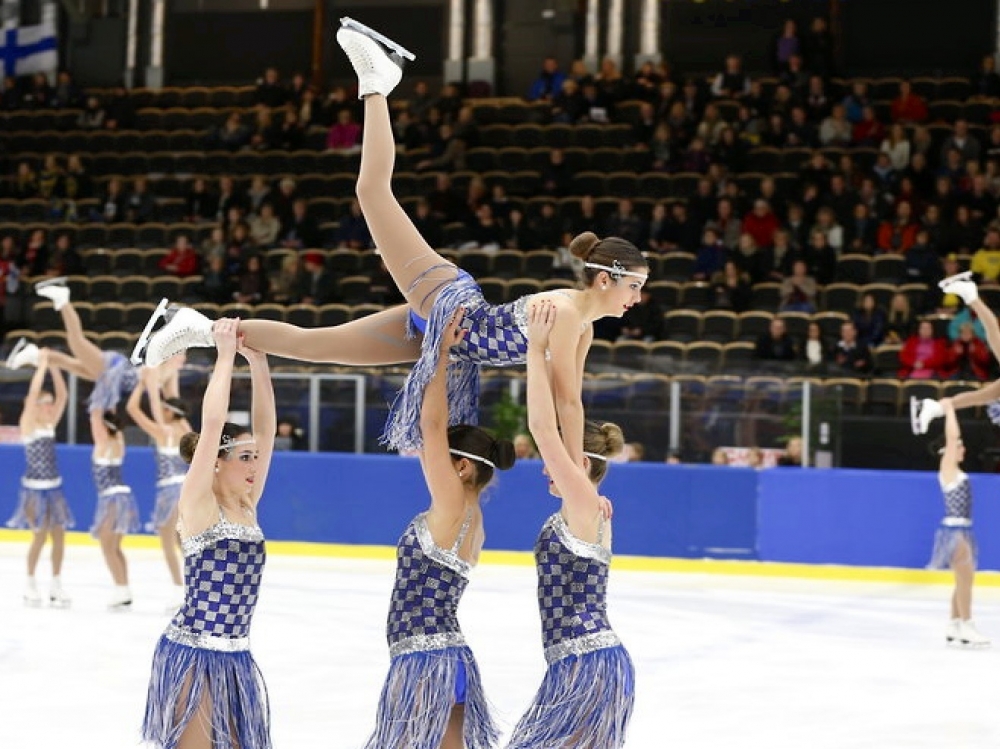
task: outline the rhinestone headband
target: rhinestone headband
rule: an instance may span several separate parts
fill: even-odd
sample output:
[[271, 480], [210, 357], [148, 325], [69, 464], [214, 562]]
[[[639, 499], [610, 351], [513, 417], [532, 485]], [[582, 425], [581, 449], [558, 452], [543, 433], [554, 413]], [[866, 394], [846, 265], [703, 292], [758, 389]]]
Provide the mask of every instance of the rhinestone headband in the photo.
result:
[[168, 402], [164, 401], [163, 404], [164, 407], [173, 413], [182, 416], [184, 416], [186, 413], [184, 408], [172, 404]]
[[608, 462], [608, 457], [601, 455], [591, 452], [586, 452], [586, 451], [582, 454], [592, 459]]
[[639, 278], [646, 280], [649, 275], [627, 270], [616, 258], [610, 266], [595, 263], [585, 262], [583, 267], [587, 268], [607, 271], [612, 278], [616, 281], [620, 281], [622, 277], [629, 276]]
[[256, 440], [252, 437], [239, 440], [235, 440], [227, 435], [223, 435], [220, 445], [221, 450], [231, 451], [235, 448], [243, 446], [256, 444]]
[[480, 462], [492, 468], [496, 468], [495, 464], [486, 458], [463, 451], [455, 449], [448, 449], [451, 454], [467, 458], [471, 460]]

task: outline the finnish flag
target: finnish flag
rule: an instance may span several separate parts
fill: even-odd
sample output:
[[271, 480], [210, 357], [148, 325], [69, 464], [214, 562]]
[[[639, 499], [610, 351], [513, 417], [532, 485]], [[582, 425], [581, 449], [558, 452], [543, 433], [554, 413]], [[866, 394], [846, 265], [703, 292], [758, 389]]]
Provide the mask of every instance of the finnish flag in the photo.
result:
[[12, 27], [0, 29], [0, 77], [9, 75], [20, 76], [41, 72], [46, 73], [55, 72], [58, 66], [58, 49], [56, 31], [54, 24], [44, 23], [36, 26]]

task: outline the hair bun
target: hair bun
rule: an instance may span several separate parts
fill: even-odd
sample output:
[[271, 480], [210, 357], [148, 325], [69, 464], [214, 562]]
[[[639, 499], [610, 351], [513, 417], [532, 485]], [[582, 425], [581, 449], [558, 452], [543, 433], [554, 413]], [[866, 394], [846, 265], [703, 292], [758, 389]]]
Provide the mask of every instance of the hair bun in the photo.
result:
[[189, 465], [192, 461], [199, 440], [199, 434], [195, 432], [187, 432], [181, 439], [179, 443], [179, 450], [181, 458]]
[[494, 464], [498, 470], [506, 470], [510, 468], [514, 465], [516, 459], [516, 455], [513, 443], [508, 440], [494, 440], [490, 448], [488, 457]]
[[594, 233], [589, 231], [585, 231], [573, 239], [568, 248], [572, 255], [585, 261], [589, 256], [601, 239]]
[[613, 457], [619, 455], [624, 450], [625, 442], [623, 432], [619, 425], [608, 421], [600, 426], [600, 430], [605, 440], [605, 450], [603, 454], [608, 457]]

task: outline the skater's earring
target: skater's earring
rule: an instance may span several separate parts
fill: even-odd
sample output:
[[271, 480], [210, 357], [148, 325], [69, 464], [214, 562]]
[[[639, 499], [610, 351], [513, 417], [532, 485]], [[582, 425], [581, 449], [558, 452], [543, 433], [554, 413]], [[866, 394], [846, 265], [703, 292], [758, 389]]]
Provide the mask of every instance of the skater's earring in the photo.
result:
[[214, 471], [217, 475], [219, 472], [219, 467], [217, 464], [214, 468]]

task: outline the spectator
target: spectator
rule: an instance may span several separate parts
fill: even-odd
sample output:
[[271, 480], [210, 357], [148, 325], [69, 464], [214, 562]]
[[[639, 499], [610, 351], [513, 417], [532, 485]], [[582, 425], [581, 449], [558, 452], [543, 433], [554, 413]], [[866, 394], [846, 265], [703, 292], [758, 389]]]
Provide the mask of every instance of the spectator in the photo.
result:
[[250, 131], [243, 123], [239, 112], [233, 110], [227, 117], [224, 123], [214, 133], [212, 139], [223, 148], [235, 152], [249, 145], [250, 139]]
[[819, 130], [819, 141], [825, 147], [846, 147], [851, 144], [853, 132], [850, 122], [846, 119], [844, 107], [839, 104], [833, 106], [831, 114], [822, 121]]
[[271, 139], [273, 135], [274, 125], [274, 121], [272, 110], [262, 104], [258, 104], [255, 109], [254, 114], [254, 122], [250, 130], [249, 143], [249, 147], [254, 150], [259, 151], [270, 150], [273, 146]]
[[542, 192], [553, 197], [561, 197], [569, 194], [573, 175], [573, 171], [566, 162], [564, 151], [559, 148], [552, 148], [549, 154], [549, 160], [542, 173]]
[[494, 219], [490, 203], [483, 203], [477, 209], [470, 228], [472, 238], [466, 247], [473, 247], [484, 250], [497, 251], [504, 243], [504, 235], [502, 226]]
[[21, 161], [18, 165], [17, 172], [12, 189], [13, 193], [12, 197], [21, 200], [34, 198], [38, 196], [39, 192], [39, 179], [37, 174], [28, 161]]
[[108, 223], [126, 221], [127, 202], [120, 178], [112, 177], [106, 185], [104, 194], [99, 199], [98, 206], [101, 212], [99, 217]]
[[136, 108], [129, 92], [124, 86], [120, 85], [112, 89], [111, 98], [107, 105], [104, 126], [110, 130], [133, 130], [136, 126]]
[[205, 178], [198, 177], [194, 181], [186, 199], [186, 218], [188, 222], [196, 223], [202, 221], [212, 221], [216, 219], [218, 208], [218, 198], [209, 191]]
[[718, 107], [709, 102], [705, 107], [702, 119], [698, 125], [695, 132], [695, 137], [699, 138], [707, 147], [712, 148], [717, 144], [723, 130], [727, 128], [727, 124], [720, 114]]
[[740, 270], [736, 263], [730, 259], [725, 262], [722, 270], [712, 275], [710, 282], [713, 288], [714, 296], [714, 309], [727, 309], [739, 314], [749, 308], [752, 293], [748, 275]]
[[648, 342], [658, 340], [661, 336], [663, 317], [663, 309], [647, 288], [642, 288], [640, 295], [640, 301], [628, 309], [622, 317], [621, 338], [625, 340], [640, 340]]
[[648, 101], [644, 101], [640, 104], [638, 117], [632, 124], [632, 140], [638, 148], [644, 147], [652, 138], [658, 121], [655, 107]]
[[742, 222], [735, 214], [733, 201], [728, 196], [717, 200], [715, 216], [705, 223], [705, 228], [712, 228], [723, 245], [728, 249], [733, 249], [737, 247], [742, 230]]
[[84, 130], [98, 130], [103, 128], [106, 115], [105, 109], [101, 105], [100, 100], [95, 96], [88, 97], [84, 108], [77, 117], [77, 128]]
[[178, 234], [175, 240], [174, 247], [169, 250], [165, 256], [160, 259], [158, 266], [169, 274], [183, 278], [190, 277], [198, 273], [199, 265], [199, 258], [190, 243], [189, 237], [185, 234]]
[[224, 228], [220, 224], [212, 228], [208, 236], [203, 240], [200, 250], [200, 255], [206, 266], [208, 260], [215, 256], [224, 257], [226, 253], [227, 246]]
[[296, 109], [298, 120], [304, 130], [308, 130], [312, 125], [321, 126], [325, 124], [322, 105], [319, 99], [319, 93], [315, 86], [310, 85], [304, 91]]
[[372, 237], [359, 203], [356, 198], [352, 198], [347, 215], [341, 218], [334, 239], [337, 247], [358, 250], [369, 249], [373, 247]]
[[837, 267], [837, 254], [827, 241], [826, 234], [821, 230], [817, 229], [810, 233], [810, 243], [803, 254], [808, 266], [810, 273], [818, 284], [823, 285], [830, 283], [835, 279]]
[[809, 31], [802, 38], [803, 51], [807, 69], [818, 75], [828, 78], [836, 74], [834, 59], [834, 42], [825, 17], [817, 16], [812, 20]]
[[921, 227], [917, 232], [915, 243], [906, 254], [904, 259], [905, 263], [906, 282], [924, 284], [930, 288], [934, 288], [943, 277], [940, 257], [936, 249], [929, 242], [929, 234], [926, 228]]
[[541, 248], [546, 249], [559, 249], [561, 244], [561, 225], [554, 204], [550, 202], [542, 204], [538, 215], [529, 220], [529, 227], [532, 234]]
[[[272, 189], [267, 183], [263, 176], [257, 175], [252, 178], [250, 187], [246, 194], [247, 208], [250, 214], [255, 215], [259, 214], [265, 201], [271, 202]], [[274, 206], [272, 202], [272, 210]]]
[[692, 280], [699, 281], [707, 281], [716, 273], [722, 270], [730, 252], [721, 243], [717, 230], [707, 226], [703, 234], [702, 246], [698, 249], [693, 270]]
[[773, 71], [779, 75], [788, 69], [789, 61], [793, 56], [798, 56], [801, 51], [801, 43], [798, 36], [797, 23], [792, 19], [787, 19], [783, 22], [781, 31], [773, 41], [772, 54], [772, 61]]
[[857, 339], [857, 332], [853, 322], [846, 321], [841, 324], [841, 333], [840, 338], [832, 350], [831, 362], [845, 372], [855, 376], [861, 376], [870, 374], [874, 367], [874, 361], [869, 347]]
[[[74, 202], [91, 197], [92, 191], [92, 183], [79, 155], [71, 154], [67, 160], [66, 169], [63, 175], [63, 194], [67, 201]], [[68, 218], [72, 212], [68, 208], [65, 212]]]
[[416, 228], [423, 238], [432, 247], [443, 247], [443, 230], [439, 221], [433, 214], [431, 210], [431, 205], [427, 199], [419, 198], [414, 207], [414, 212], [411, 218]]
[[713, 165], [721, 165], [731, 173], [741, 173], [746, 171], [747, 143], [738, 138], [735, 129], [727, 125], [722, 129], [719, 139], [713, 149], [711, 157]]
[[648, 227], [643, 218], [634, 212], [632, 199], [623, 198], [618, 201], [618, 209], [609, 217], [604, 234], [623, 238], [638, 247], [645, 247], [648, 239]]
[[721, 447], [716, 447], [711, 454], [711, 465], [724, 466], [729, 465], [730, 462], [728, 454], [725, 449]]
[[465, 155], [466, 149], [464, 141], [456, 137], [451, 126], [447, 124], [441, 124], [438, 128], [438, 138], [431, 148], [431, 158], [422, 160], [416, 164], [416, 171], [437, 170], [447, 170], [460, 171], [465, 169]]
[[980, 68], [978, 72], [971, 80], [973, 96], [977, 96], [989, 98], [996, 98], [1000, 97], [1000, 75], [996, 74], [994, 54], [985, 54], [981, 59]]
[[[942, 314], [953, 314], [959, 306], [960, 300], [957, 295], [948, 293], [940, 293], [938, 296], [938, 311]], [[958, 257], [955, 253], [951, 253], [942, 258], [942, 263], [943, 269], [942, 273], [945, 278], [950, 277], [959, 273], [961, 269]]]
[[742, 223], [742, 232], [748, 233], [753, 239], [756, 246], [761, 247], [768, 247], [772, 245], [774, 234], [780, 226], [780, 222], [773, 212], [767, 201], [763, 199], [754, 200], [753, 211], [745, 216]]
[[971, 323], [965, 322], [960, 326], [958, 336], [951, 344], [949, 350], [949, 359], [945, 370], [943, 374], [950, 379], [977, 381], [985, 381], [989, 379], [992, 360], [991, 352], [988, 347], [975, 333]]
[[818, 322], [810, 321], [807, 326], [807, 334], [800, 353], [810, 371], [815, 371], [823, 368], [828, 356], [828, 345], [823, 336], [821, 327]]
[[227, 271], [227, 263], [225, 255], [211, 255], [208, 260], [203, 274], [202, 293], [207, 302], [218, 304], [225, 304], [232, 301], [233, 285]]
[[286, 416], [279, 419], [277, 423], [277, 429], [273, 449], [285, 451], [301, 451], [307, 448], [304, 431], [298, 424], [297, 420], [294, 417]]
[[893, 169], [901, 172], [910, 166], [911, 158], [911, 147], [903, 125], [895, 122], [890, 128], [887, 137], [880, 143], [880, 150], [888, 155]]
[[142, 176], [136, 178], [133, 184], [133, 190], [128, 196], [125, 206], [125, 219], [138, 224], [157, 220], [158, 206], [156, 198], [150, 193], [147, 178]]
[[981, 145], [978, 139], [969, 133], [968, 122], [963, 118], [958, 118], [954, 124], [952, 134], [943, 142], [940, 152], [940, 160], [942, 164], [946, 163], [950, 151], [957, 151], [960, 155], [959, 160], [962, 165], [970, 161], [978, 161], [981, 154]]
[[76, 84], [71, 73], [66, 70], [62, 70], [57, 73], [56, 84], [52, 91], [51, 104], [54, 108], [69, 109], [77, 109], [82, 107], [85, 101], [83, 90]]
[[302, 149], [305, 139], [305, 130], [296, 109], [290, 106], [285, 111], [279, 123], [274, 126], [269, 140], [274, 148], [291, 151]]
[[532, 84], [527, 97], [529, 101], [543, 101], [550, 102], [561, 90], [566, 77], [559, 69], [558, 61], [550, 55], [543, 60], [542, 67], [538, 77]]
[[885, 343], [898, 344], [902, 343], [913, 333], [914, 319], [909, 298], [904, 292], [896, 292], [891, 299], [887, 317]]
[[742, 62], [740, 56], [735, 54], [731, 54], [726, 57], [724, 70], [716, 75], [711, 85], [711, 93], [715, 98], [738, 99], [749, 94], [750, 88], [749, 77], [742, 71]]
[[345, 109], [338, 112], [337, 121], [329, 129], [326, 141], [327, 150], [348, 151], [356, 150], [360, 147], [361, 133], [361, 126], [354, 121], [352, 111]]
[[[852, 129], [851, 144], [856, 147], [878, 147], [883, 141], [885, 134], [885, 128], [878, 119], [875, 110], [872, 106], [866, 106], [863, 111], [862, 120], [854, 125]], [[902, 165], [897, 168], [893, 162], [894, 169], [903, 169], [908, 161], [904, 161]]]
[[711, 163], [711, 158], [702, 139], [695, 137], [690, 142], [687, 149], [682, 153], [679, 167], [681, 171], [702, 174], [706, 173]]
[[259, 214], [251, 218], [249, 222], [250, 228], [250, 236], [255, 245], [261, 248], [270, 248], [276, 243], [281, 227], [281, 222], [275, 215], [273, 207], [269, 202], [261, 205]]
[[270, 108], [277, 108], [283, 106], [289, 98], [288, 91], [281, 85], [277, 68], [269, 67], [264, 70], [263, 78], [258, 79], [255, 95], [255, 102]]
[[916, 333], [907, 339], [899, 354], [900, 366], [897, 376], [901, 379], [932, 379], [941, 377], [945, 372], [948, 364], [949, 356], [948, 348], [943, 340], [935, 337], [932, 323], [928, 320], [921, 320]]
[[983, 225], [972, 217], [970, 209], [965, 205], [956, 205], [954, 213], [954, 218], [949, 224], [944, 234], [942, 250], [946, 252], [967, 254], [975, 252], [983, 245], [984, 239]]
[[62, 232], [57, 235], [54, 248], [48, 260], [48, 268], [45, 274], [50, 277], [55, 277], [81, 274], [85, 273], [85, 269], [83, 259], [73, 244], [71, 234]]
[[790, 362], [798, 359], [798, 354], [795, 340], [787, 332], [784, 320], [779, 317], [771, 319], [768, 332], [762, 333], [758, 336], [754, 355], [757, 360], [764, 361], [781, 361]]
[[334, 301], [334, 279], [326, 267], [324, 255], [318, 251], [309, 251], [304, 254], [304, 268], [299, 280], [298, 295], [301, 303], [319, 306]]
[[838, 224], [836, 215], [832, 208], [825, 206], [817, 210], [816, 221], [810, 233], [821, 232], [824, 236], [827, 244], [838, 256], [842, 250], [844, 243], [844, 232], [842, 227]]
[[508, 249], [523, 250], [533, 250], [539, 248], [539, 243], [521, 209], [517, 208], [512, 208], [502, 229], [502, 246]]
[[857, 332], [858, 340], [871, 348], [878, 347], [885, 339], [887, 324], [887, 316], [885, 311], [877, 305], [874, 294], [867, 292], [862, 295], [859, 306], [852, 313], [851, 318]]
[[980, 276], [982, 283], [995, 284], [1000, 276], [1000, 230], [991, 228], [986, 231], [982, 246], [973, 254], [970, 266], [970, 270]]
[[791, 275], [783, 279], [780, 290], [781, 306], [781, 311], [792, 311], [814, 313], [816, 309], [817, 284], [815, 278], [808, 274], [808, 267], [805, 261], [801, 259], [793, 260]]
[[275, 275], [270, 287], [270, 300], [275, 303], [288, 305], [298, 302], [298, 281], [303, 269], [302, 256], [298, 254], [289, 254], [283, 258], [279, 271]]
[[928, 110], [924, 100], [913, 92], [909, 81], [903, 79], [899, 86], [899, 95], [891, 102], [891, 114], [893, 122], [904, 124], [915, 124], [925, 122], [928, 117]]
[[386, 306], [405, 303], [405, 299], [380, 256], [379, 257], [379, 264], [372, 273], [369, 292], [372, 301]]
[[233, 296], [235, 302], [248, 305], [255, 305], [267, 300], [269, 289], [269, 281], [267, 272], [263, 265], [261, 257], [257, 252], [247, 256], [239, 277], [238, 287]]
[[851, 221], [846, 226], [844, 232], [844, 252], [872, 254], [876, 245], [878, 222], [871, 218], [870, 211], [866, 204], [860, 202], [855, 204]]
[[912, 247], [916, 240], [917, 226], [912, 220], [912, 213], [910, 203], [901, 200], [896, 207], [896, 214], [893, 220], [886, 220], [880, 223], [877, 235], [877, 248], [883, 252], [903, 255]]
[[868, 94], [867, 82], [860, 80], [854, 80], [851, 85], [851, 92], [843, 99], [842, 103], [845, 109], [845, 114], [849, 122], [856, 124], [861, 121], [864, 107], [871, 105], [873, 103]]
[[809, 120], [805, 109], [799, 105], [791, 108], [790, 120], [786, 125], [779, 115], [777, 124], [779, 132], [776, 142], [770, 144], [777, 147], [816, 148], [819, 144], [819, 137], [817, 128]]
[[803, 445], [801, 437], [790, 437], [787, 442], [785, 452], [777, 458], [776, 465], [780, 467], [801, 467], [803, 454]]
[[568, 78], [563, 83], [560, 90], [552, 100], [552, 113], [553, 123], [575, 124], [583, 119], [587, 113], [587, 105], [582, 93], [580, 85], [574, 80]]
[[969, 207], [972, 216], [976, 221], [987, 222], [996, 218], [997, 208], [997, 200], [990, 191], [986, 175], [978, 174], [971, 179], [971, 188], [962, 198], [962, 202]]
[[320, 246], [320, 238], [318, 226], [314, 218], [308, 214], [308, 205], [304, 199], [299, 198], [294, 201], [292, 207], [292, 215], [289, 221], [283, 226], [280, 238], [280, 245], [285, 248], [302, 249]]
[[694, 252], [698, 249], [700, 231], [696, 223], [690, 218], [688, 205], [678, 200], [670, 206], [670, 213], [668, 218], [664, 223], [660, 234], [657, 238], [658, 245], [653, 248], [665, 252], [673, 251]]
[[956, 341], [960, 336], [962, 326], [967, 324], [972, 326], [973, 333], [980, 341], [987, 342], [985, 328], [982, 321], [975, 312], [969, 306], [965, 306], [954, 315], [949, 322], [948, 333], [949, 341]]
[[800, 256], [791, 246], [789, 242], [789, 233], [783, 229], [779, 229], [774, 233], [773, 246], [760, 248], [757, 253], [755, 267], [750, 271], [753, 283], [772, 282], [780, 283], [792, 272], [792, 263], [795, 258]]

